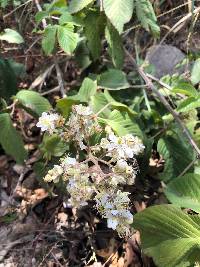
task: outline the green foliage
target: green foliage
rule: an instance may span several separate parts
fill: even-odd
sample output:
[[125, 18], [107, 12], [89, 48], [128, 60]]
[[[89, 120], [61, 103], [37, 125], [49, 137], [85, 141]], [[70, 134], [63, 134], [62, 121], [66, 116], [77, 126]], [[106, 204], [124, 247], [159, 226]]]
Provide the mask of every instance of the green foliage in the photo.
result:
[[69, 98], [62, 98], [64, 99], [60, 99], [57, 103], [56, 107], [59, 112], [61, 113], [64, 118], [67, 118], [69, 115], [71, 111], [72, 105], [74, 105], [80, 102], [78, 101], [80, 100], [76, 100]]
[[170, 202], [178, 206], [191, 209], [198, 213], [200, 213], [200, 174], [189, 173], [185, 175], [177, 178], [170, 182], [167, 187], [165, 191], [165, 193]]
[[99, 121], [108, 125], [112, 128], [117, 135], [122, 136], [130, 133], [135, 135], [138, 136], [143, 139], [143, 134], [136, 120], [136, 117], [132, 115], [131, 115], [127, 112], [121, 112], [118, 110], [113, 110], [109, 115], [107, 119], [99, 118]]
[[105, 31], [105, 36], [109, 46], [108, 50], [114, 66], [115, 67], [119, 69], [121, 69], [123, 65], [124, 59], [124, 51], [123, 47], [122, 40], [118, 32], [111, 23], [108, 23], [106, 28]]
[[196, 262], [200, 260], [200, 217], [195, 215], [194, 216], [190, 216], [185, 213], [179, 208], [172, 205], [157, 205], [149, 208], [139, 213], [134, 216], [134, 221], [133, 225], [136, 229], [140, 230], [142, 243], [143, 248], [145, 253], [153, 258], [158, 267], [183, 267], [190, 266]]
[[81, 102], [89, 102], [90, 98], [94, 95], [95, 95], [95, 94], [97, 90], [97, 85], [96, 81], [94, 81], [89, 78], [85, 78], [81, 86], [77, 95], [73, 97], [73, 99], [78, 100]]
[[[195, 156], [193, 150], [186, 140], [182, 133], [179, 132], [177, 133], [168, 132], [165, 136], [158, 141], [158, 146], [157, 148], [159, 153], [165, 161], [164, 170], [159, 176], [161, 180], [167, 182], [181, 174], [185, 169], [193, 160]], [[183, 157], [179, 156], [181, 155], [185, 155]]]
[[130, 87], [130, 86], [127, 80], [125, 73], [119, 70], [115, 69], [109, 69], [108, 71], [103, 73], [100, 75], [99, 76], [97, 80], [98, 84], [99, 87], [110, 90], [115, 90], [126, 89]]
[[57, 108], [66, 119], [69, 115], [70, 114], [72, 105], [82, 102], [86, 102], [85, 103], [89, 102], [92, 96], [95, 95], [95, 94], [97, 90], [97, 86], [96, 82], [88, 78], [85, 78], [78, 93], [78, 94], [75, 95], [70, 97], [64, 98], [58, 101], [56, 106]]
[[0, 36], [0, 40], [7, 41], [8, 43], [12, 43], [19, 44], [23, 43], [24, 41], [22, 37], [17, 31], [7, 28], [8, 29], [4, 29], [4, 34], [3, 32]]
[[39, 116], [44, 112], [45, 112], [49, 111], [52, 107], [47, 99], [43, 97], [38, 93], [33, 91], [27, 90], [20, 90], [15, 97], [19, 102], [27, 111], [32, 112], [33, 115]]
[[42, 41], [42, 47], [46, 55], [50, 55], [53, 51], [55, 46], [56, 39], [56, 35], [57, 27], [54, 25], [48, 25], [45, 29], [44, 35]]
[[198, 97], [189, 97], [183, 100], [178, 104], [177, 111], [180, 112], [188, 112], [195, 109], [195, 108], [199, 108], [200, 106], [200, 95], [196, 96]]
[[200, 81], [200, 59], [197, 59], [194, 64], [192, 68], [191, 75], [191, 80], [194, 85], [198, 84]]
[[11, 155], [19, 164], [23, 164], [24, 161], [27, 157], [27, 153], [24, 147], [23, 141], [21, 137], [14, 127], [13, 126], [12, 122], [8, 113], [1, 113], [0, 116], [0, 129], [1, 127], [0, 136], [0, 143], [3, 148], [7, 154]]
[[44, 158], [48, 160], [49, 160], [53, 157], [60, 157], [65, 153], [68, 148], [68, 145], [60, 139], [60, 137], [54, 134], [54, 135], [51, 136], [45, 135], [41, 144], [40, 145], [40, 149], [42, 153]]
[[69, 12], [71, 13], [75, 13], [81, 10], [87, 6], [95, 0], [74, 0], [70, 2], [69, 8]]
[[78, 41], [78, 34], [74, 32], [74, 28], [73, 24], [70, 20], [69, 16], [68, 15], [69, 23], [67, 21], [66, 17], [66, 13], [65, 13], [61, 16], [59, 21], [60, 25], [49, 25], [45, 28], [44, 33], [44, 35], [42, 41], [42, 47], [46, 55], [48, 55], [52, 54], [56, 44], [56, 38], [57, 36], [58, 43], [63, 51], [67, 53], [68, 54], [72, 54], [74, 51], [77, 45]]
[[1, 97], [8, 101], [12, 95], [14, 95], [17, 91], [17, 83], [16, 76], [13, 70], [9, 60], [5, 59], [0, 59], [0, 97]]
[[87, 43], [88, 47], [91, 52], [93, 59], [96, 60], [100, 57], [102, 47], [101, 46], [101, 36], [103, 33], [105, 24], [103, 16], [100, 16], [99, 12], [91, 12], [85, 17], [84, 22], [84, 32], [87, 39]]
[[198, 96], [198, 92], [197, 91], [190, 83], [182, 82], [177, 82], [179, 83], [175, 83], [177, 84], [173, 87], [172, 92], [182, 94], [187, 96], [196, 97]]
[[75, 49], [77, 45], [78, 40], [78, 36], [75, 32], [74, 34], [74, 29], [73, 25], [69, 25], [71, 24], [63, 26], [58, 26], [57, 33], [58, 42], [60, 46], [63, 50], [65, 52], [68, 54], [72, 54]]
[[143, 27], [148, 31], [150, 31], [157, 37], [159, 36], [160, 32], [159, 26], [157, 24], [157, 19], [154, 12], [151, 2], [148, 0], [134, 0], [134, 3], [136, 10], [137, 17]]
[[103, 0], [103, 4], [104, 10], [106, 15], [113, 25], [118, 31], [121, 34], [123, 32], [124, 24], [125, 24], [130, 21], [133, 11], [133, 0], [125, 0], [127, 1], [121, 0]]

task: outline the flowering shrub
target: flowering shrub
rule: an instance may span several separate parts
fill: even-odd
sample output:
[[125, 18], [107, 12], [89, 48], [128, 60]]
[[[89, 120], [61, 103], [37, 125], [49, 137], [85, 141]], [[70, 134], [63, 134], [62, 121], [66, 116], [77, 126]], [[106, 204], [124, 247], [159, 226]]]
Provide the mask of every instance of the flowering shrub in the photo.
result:
[[[67, 204], [73, 207], [80, 208], [88, 204], [88, 201], [93, 200], [96, 202], [96, 208], [103, 218], [106, 218], [108, 227], [116, 231], [121, 235], [127, 235], [129, 231], [129, 226], [132, 222], [132, 215], [129, 210], [129, 193], [122, 190], [124, 184], [133, 184], [138, 170], [136, 156], [143, 152], [144, 146], [139, 138], [130, 134], [120, 137], [116, 135], [109, 126], [104, 127], [99, 124], [97, 115], [93, 113], [90, 107], [81, 104], [72, 106], [72, 110], [68, 119], [67, 119], [56, 113], [43, 113], [36, 125], [42, 129], [40, 130], [50, 135], [57, 134], [64, 141], [74, 146], [77, 152], [74, 157], [67, 155], [60, 159], [60, 164], [50, 169], [44, 178], [44, 182], [50, 182], [57, 183], [62, 179], [66, 184], [66, 188], [70, 196]], [[99, 134], [101, 137], [99, 141], [93, 145], [92, 138], [95, 134]]]

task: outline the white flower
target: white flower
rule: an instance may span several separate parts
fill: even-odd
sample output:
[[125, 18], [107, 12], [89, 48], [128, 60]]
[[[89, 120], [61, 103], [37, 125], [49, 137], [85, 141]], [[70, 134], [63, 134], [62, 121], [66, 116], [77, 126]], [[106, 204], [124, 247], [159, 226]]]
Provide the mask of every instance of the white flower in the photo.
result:
[[116, 230], [116, 228], [119, 223], [117, 219], [115, 219], [111, 218], [113, 219], [107, 219], [107, 224], [108, 228], [110, 228], [114, 230]]
[[57, 114], [49, 114], [45, 112], [43, 112], [41, 117], [39, 119], [38, 123], [35, 125], [40, 128], [42, 132], [47, 131], [52, 132], [55, 128], [55, 122], [59, 120], [59, 115]]
[[134, 156], [139, 154], [140, 153], [144, 150], [144, 147], [140, 139], [130, 134], [121, 137], [117, 137], [111, 130], [108, 135], [107, 140], [106, 138], [102, 138], [100, 145], [103, 149], [107, 150], [107, 156], [111, 157], [114, 161], [118, 160], [123, 159], [125, 160], [134, 158]]
[[73, 107], [78, 115], [87, 116], [91, 115], [93, 113], [90, 107], [86, 106], [83, 106], [81, 103], [80, 105], [76, 105]]
[[68, 156], [69, 157], [63, 158], [65, 159], [61, 162], [64, 164], [71, 165], [75, 165], [77, 163], [76, 159]]
[[58, 165], [54, 165], [54, 167], [50, 170], [49, 170], [47, 174], [44, 178], [44, 181], [48, 182], [52, 182], [53, 181], [54, 183], [58, 183], [59, 181], [60, 176], [63, 174], [63, 169], [62, 167]]
[[118, 169], [122, 171], [126, 170], [127, 166], [128, 166], [127, 162], [123, 159], [119, 159], [121, 160], [118, 160], [116, 165]]

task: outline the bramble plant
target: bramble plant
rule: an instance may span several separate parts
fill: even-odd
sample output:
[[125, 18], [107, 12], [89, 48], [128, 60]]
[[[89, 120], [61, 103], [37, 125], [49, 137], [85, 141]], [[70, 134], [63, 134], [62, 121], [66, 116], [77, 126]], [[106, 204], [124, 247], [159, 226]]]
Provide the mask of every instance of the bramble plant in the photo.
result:
[[[143, 55], [138, 47], [150, 37], [155, 44], [160, 35], [160, 30], [154, 10], [156, 4], [161, 7], [165, 1], [138, 0], [70, 0], [38, 1], [22, 0], [16, 1], [0, 0], [0, 6], [9, 12], [5, 17], [15, 14], [24, 8], [20, 19], [31, 4], [31, 29], [27, 38], [34, 42], [26, 44], [26, 35], [21, 26], [16, 30], [5, 27], [0, 34], [1, 50], [7, 44], [23, 48], [27, 46], [26, 57], [39, 42], [39, 52], [41, 57], [46, 56], [52, 65], [32, 83], [31, 90], [18, 88], [17, 78], [24, 79], [25, 67], [21, 64], [9, 59], [0, 58], [0, 144], [4, 151], [14, 159], [17, 163], [33, 169], [40, 184], [45, 187], [52, 197], [62, 196], [63, 207], [80, 209], [86, 207], [94, 208], [100, 216], [107, 221], [107, 227], [117, 232], [119, 236], [128, 238], [135, 230], [140, 230], [142, 251], [153, 259], [158, 267], [190, 267], [199, 266], [200, 260], [200, 171], [199, 167], [200, 147], [199, 113], [200, 103], [199, 85], [200, 81], [200, 64], [199, 53], [192, 53], [179, 64], [187, 63], [187, 72], [164, 76], [160, 79], [154, 77], [154, 69], [141, 59]], [[23, 114], [28, 113], [33, 120], [38, 142], [36, 149], [39, 155], [33, 165], [26, 163], [31, 153], [25, 145], [27, 137], [24, 133], [23, 119], [15, 117], [15, 113]], [[135, 214], [136, 206], [130, 201], [136, 198], [130, 192], [136, 188], [138, 180], [142, 189], [140, 200], [147, 204], [144, 210]], [[65, 79], [62, 64], [69, 59], [75, 62], [76, 78]], [[191, 18], [194, 25], [199, 17], [200, 6], [195, 8], [195, 1], [187, 1], [194, 7], [185, 19]], [[165, 203], [149, 207], [148, 199], [159, 197], [161, 193], [166, 195]], [[45, 90], [43, 85], [49, 74], [58, 86], [48, 90], [48, 82]], [[134, 41], [127, 37], [131, 31], [137, 32], [134, 36]], [[175, 8], [163, 14], [168, 15], [180, 9]], [[159, 188], [153, 189], [152, 180], [159, 184]], [[140, 29], [145, 38], [138, 38]], [[147, 193], [146, 184], [150, 185], [150, 194]], [[181, 28], [178, 22], [174, 32]], [[40, 84], [42, 91], [35, 92]], [[52, 97], [51, 92], [56, 93], [56, 98]], [[135, 60], [132, 52], [135, 48]], [[152, 169], [149, 162], [154, 164]], [[42, 95], [49, 95], [48, 99]]]
[[[128, 235], [130, 229], [129, 225], [133, 222], [133, 217], [129, 210], [129, 193], [120, 190], [122, 185], [133, 184], [138, 170], [137, 162], [135, 157], [144, 151], [144, 147], [139, 138], [129, 134], [119, 137], [115, 135], [111, 128], [107, 125], [104, 130], [98, 122], [98, 115], [94, 114], [90, 107], [81, 104], [72, 106], [72, 111], [67, 119], [55, 113], [43, 113], [37, 124], [43, 132], [47, 132], [50, 135], [57, 134], [62, 140], [75, 147], [76, 153], [75, 157], [65, 156], [60, 159], [60, 164], [50, 169], [44, 178], [44, 182], [49, 182], [58, 183], [61, 178], [66, 184], [66, 188], [70, 196], [69, 201], [67, 205], [78, 208], [88, 205], [88, 201], [95, 200], [97, 209], [101, 216], [107, 219], [107, 226], [117, 231], [121, 236]], [[99, 142], [92, 144], [92, 136], [99, 134], [106, 137], [99, 138]]]

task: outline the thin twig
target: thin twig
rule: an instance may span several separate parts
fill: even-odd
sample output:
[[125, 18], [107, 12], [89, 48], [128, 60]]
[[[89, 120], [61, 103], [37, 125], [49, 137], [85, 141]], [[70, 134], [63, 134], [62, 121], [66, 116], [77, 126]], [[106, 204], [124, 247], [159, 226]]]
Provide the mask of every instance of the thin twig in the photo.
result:
[[180, 28], [180, 26], [184, 24], [188, 19], [194, 15], [199, 13], [200, 11], [200, 7], [197, 7], [194, 11], [189, 13], [181, 19], [167, 32], [165, 36], [164, 36], [159, 44], [159, 45], [163, 44], [163, 43], [170, 33], [176, 31], [174, 30], [178, 28], [179, 30]]
[[62, 97], [66, 97], [66, 94], [64, 86], [64, 82], [62, 72], [59, 65], [57, 61], [57, 59], [55, 56], [54, 60], [56, 71], [58, 83], [58, 87], [59, 86]]
[[47, 95], [53, 92], [58, 92], [60, 89], [60, 87], [58, 86], [55, 87], [49, 90], [42, 93], [40, 94], [43, 96]]
[[190, 163], [180, 174], [179, 174], [177, 178], [183, 176], [195, 163], [197, 159], [196, 158], [191, 162]]
[[[185, 135], [191, 145], [196, 152], [198, 156], [199, 158], [200, 156], [200, 150], [196, 143], [192, 137], [189, 131], [185, 125], [183, 123], [180, 118], [178, 113], [170, 106], [168, 102], [165, 98], [156, 88], [152, 82], [147, 76], [146, 74], [141, 67], [138, 66], [135, 60], [131, 54], [125, 49], [125, 52], [127, 56], [128, 56], [130, 61], [136, 69], [147, 85], [150, 90], [154, 93], [165, 107], [172, 115], [174, 118], [174, 119], [182, 130], [184, 135]], [[147, 92], [149, 93], [148, 89]]]
[[28, 0], [28, 1], [18, 6], [10, 12], [7, 14], [3, 16], [3, 20], [4, 19], [11, 15], [16, 11], [21, 8], [21, 7], [26, 5], [31, 2], [32, 2], [32, 0]]

